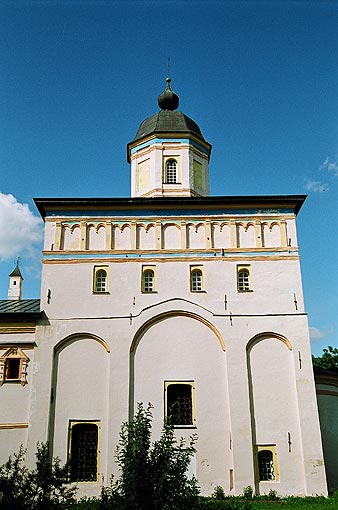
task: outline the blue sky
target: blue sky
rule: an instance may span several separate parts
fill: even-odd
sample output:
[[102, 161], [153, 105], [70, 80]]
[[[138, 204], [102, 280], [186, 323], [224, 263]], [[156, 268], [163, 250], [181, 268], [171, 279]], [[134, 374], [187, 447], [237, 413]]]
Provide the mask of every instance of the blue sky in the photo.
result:
[[14, 267], [17, 256], [21, 256], [21, 269], [24, 276], [24, 298], [39, 297], [42, 223], [33, 202], [33, 197], [130, 196], [130, 172], [126, 157], [126, 144], [132, 140], [141, 121], [157, 111], [157, 97], [165, 85], [168, 55], [171, 59], [172, 88], [180, 95], [180, 109], [199, 124], [205, 137], [213, 146], [210, 167], [211, 194], [218, 195], [309, 194], [297, 220], [305, 298], [311, 329], [313, 353], [319, 354], [326, 345], [338, 346], [338, 240], [337, 231], [338, 209], [338, 1], [189, 1], [113, 1], [87, 0], [49, 1], [1, 0], [0, 8], [0, 300], [7, 297], [8, 275]]

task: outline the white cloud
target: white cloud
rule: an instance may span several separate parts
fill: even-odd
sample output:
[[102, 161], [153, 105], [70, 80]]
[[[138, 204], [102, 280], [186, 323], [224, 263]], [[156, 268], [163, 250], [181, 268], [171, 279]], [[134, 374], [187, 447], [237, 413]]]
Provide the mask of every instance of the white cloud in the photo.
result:
[[324, 183], [319, 182], [321, 181], [316, 181], [308, 179], [307, 178], [306, 185], [306, 189], [307, 191], [311, 191], [321, 193], [328, 191], [329, 191], [329, 187], [328, 184]]
[[319, 170], [321, 170], [321, 171], [325, 170], [332, 174], [333, 176], [338, 177], [338, 159], [332, 160], [331, 161], [329, 157], [327, 157], [324, 162], [320, 165]]
[[315, 342], [320, 340], [326, 336], [331, 334], [333, 333], [333, 329], [331, 328], [332, 329], [321, 330], [315, 327], [311, 327], [310, 325], [309, 329], [311, 341]]
[[27, 254], [31, 259], [36, 253], [36, 245], [41, 242], [43, 233], [41, 220], [31, 212], [28, 205], [17, 202], [16, 198], [10, 194], [7, 195], [0, 192], [0, 260], [4, 261], [12, 257], [16, 257], [20, 255]]

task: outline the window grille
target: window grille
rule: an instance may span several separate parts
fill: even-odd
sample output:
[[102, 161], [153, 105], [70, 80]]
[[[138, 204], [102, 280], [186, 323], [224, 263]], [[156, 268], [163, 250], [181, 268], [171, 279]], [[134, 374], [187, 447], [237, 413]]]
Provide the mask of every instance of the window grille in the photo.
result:
[[92, 423], [80, 423], [72, 425], [71, 434], [70, 468], [70, 481], [74, 482], [97, 481], [98, 463], [98, 428], [96, 424]]
[[192, 393], [192, 386], [189, 384], [169, 384], [167, 387], [167, 417], [170, 417], [171, 423], [174, 425], [193, 425], [193, 416]]
[[273, 457], [273, 452], [270, 450], [260, 450], [258, 453], [258, 463], [259, 477], [260, 481], [268, 481], [275, 480], [274, 466]]
[[175, 160], [168, 160], [166, 163], [165, 183], [169, 184], [173, 184], [177, 183], [177, 164]]

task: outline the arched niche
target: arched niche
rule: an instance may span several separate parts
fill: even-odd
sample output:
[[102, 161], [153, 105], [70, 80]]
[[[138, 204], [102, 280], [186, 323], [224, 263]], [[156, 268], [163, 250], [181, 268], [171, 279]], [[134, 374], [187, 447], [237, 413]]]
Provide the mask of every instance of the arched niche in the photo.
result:
[[216, 248], [231, 248], [230, 225], [228, 224], [216, 224], [216, 223], [212, 225], [212, 231], [213, 247]]
[[200, 223], [196, 225], [192, 224], [188, 224], [187, 227], [187, 244], [188, 248], [193, 249], [202, 249], [206, 248], [205, 232], [205, 228], [203, 224], [201, 223]]
[[62, 243], [61, 245], [63, 250], [79, 250], [80, 248], [81, 233], [79, 225], [72, 225], [74, 226], [67, 225], [63, 225], [62, 232]]
[[[196, 474], [202, 486], [207, 486], [210, 475], [217, 477], [228, 460], [219, 455], [219, 447], [229, 438], [230, 418], [224, 341], [218, 329], [210, 322], [197, 314], [181, 310], [172, 310], [155, 316], [144, 323], [135, 334], [130, 349], [130, 366], [129, 407], [130, 417], [134, 414], [137, 402], [153, 403], [153, 434], [159, 436], [166, 413], [166, 395], [168, 384], [193, 384], [194, 400], [192, 405], [195, 420], [193, 428], [178, 428], [177, 435], [188, 438], [195, 431], [198, 435], [198, 451], [196, 455]], [[207, 455], [210, 472], [202, 468]], [[217, 441], [210, 441], [210, 430]]]
[[241, 223], [237, 225], [238, 247], [248, 248], [252, 248], [256, 247], [255, 228], [253, 224], [251, 223], [243, 224]]
[[156, 246], [155, 235], [155, 226], [151, 224], [147, 226], [143, 225], [138, 225], [137, 230], [137, 248], [141, 250], [154, 250]]
[[98, 225], [89, 225], [87, 228], [87, 249], [92, 250], [105, 250], [106, 246], [106, 227], [102, 223]]
[[264, 247], [280, 247], [281, 245], [281, 238], [280, 225], [275, 222], [270, 225], [266, 223], [263, 224], [263, 237]]
[[64, 463], [67, 459], [67, 452], [65, 448], [67, 441], [68, 428], [70, 420], [83, 421], [95, 420], [101, 423], [106, 423], [107, 417], [107, 405], [109, 382], [109, 346], [103, 339], [90, 333], [83, 332], [70, 335], [60, 340], [54, 348], [54, 353], [52, 373], [52, 394], [48, 437], [53, 449], [53, 455], [61, 458]]
[[162, 232], [162, 244], [164, 249], [180, 249], [181, 247], [181, 230], [179, 226], [171, 223], [164, 225]]
[[[299, 493], [302, 489], [299, 485], [299, 480], [303, 480], [302, 445], [299, 416], [298, 399], [293, 351], [291, 343], [285, 336], [272, 332], [265, 332], [252, 337], [247, 345], [247, 366], [251, 422], [253, 463], [255, 467], [255, 489], [258, 494], [263, 494], [280, 487], [280, 491]], [[261, 479], [258, 464], [258, 452], [263, 449], [272, 452], [275, 465], [273, 466], [275, 478], [267, 482]]]

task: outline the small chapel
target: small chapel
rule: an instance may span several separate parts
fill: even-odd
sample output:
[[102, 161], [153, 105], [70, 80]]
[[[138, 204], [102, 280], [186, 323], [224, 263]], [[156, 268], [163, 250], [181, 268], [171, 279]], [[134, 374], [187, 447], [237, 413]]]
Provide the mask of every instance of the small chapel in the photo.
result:
[[[69, 483], [77, 483], [79, 496], [99, 494], [101, 485], [119, 472], [114, 457], [122, 422], [133, 416], [138, 402], [153, 404], [153, 436], [157, 438], [167, 417], [171, 415], [177, 437], [189, 438], [194, 432], [198, 435], [197, 451], [188, 470], [198, 479], [202, 494], [210, 495], [219, 484], [227, 494], [240, 495], [248, 485], [259, 495], [273, 490], [282, 495], [327, 495], [327, 483], [307, 321], [304, 305], [295, 219], [305, 199], [303, 195], [258, 196], [210, 196], [208, 169], [212, 146], [204, 137], [198, 124], [178, 109], [180, 103], [168, 77], [164, 91], [158, 97], [159, 110], [141, 123], [126, 152], [131, 169], [131, 196], [127, 198], [38, 198], [34, 201], [45, 225], [40, 299], [22, 299], [23, 278], [18, 265], [9, 276], [8, 299], [0, 301], [0, 464], [23, 445], [27, 450], [26, 465], [34, 466], [37, 441], [48, 441], [54, 456], [69, 464]], [[338, 397], [338, 383], [331, 379], [329, 390]], [[327, 397], [325, 377], [321, 381], [322, 398]], [[331, 468], [332, 485], [337, 471]]]

